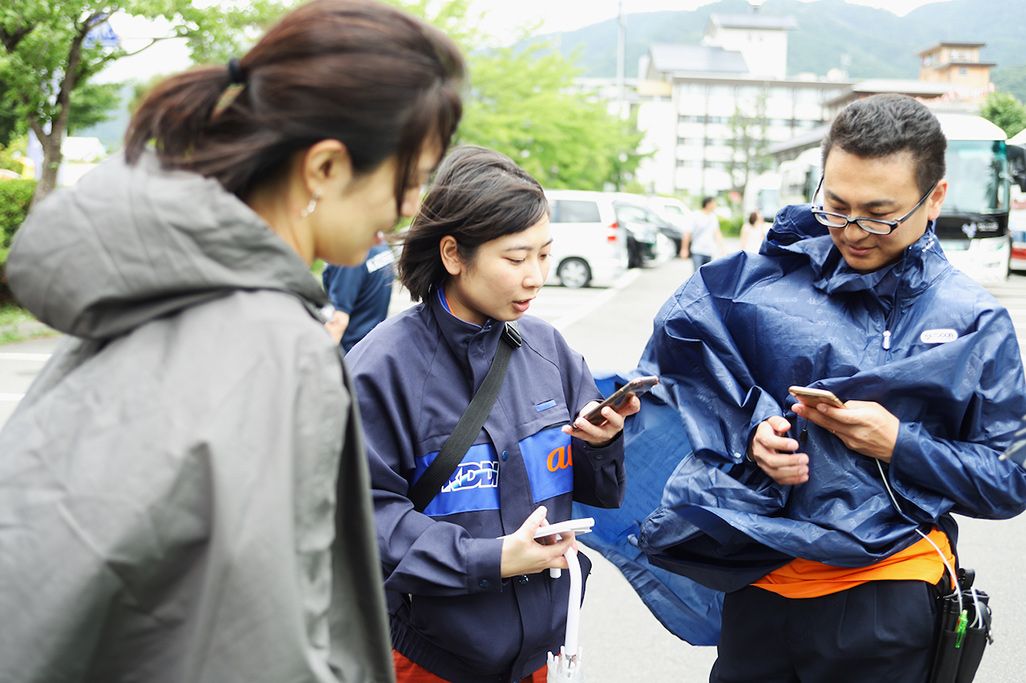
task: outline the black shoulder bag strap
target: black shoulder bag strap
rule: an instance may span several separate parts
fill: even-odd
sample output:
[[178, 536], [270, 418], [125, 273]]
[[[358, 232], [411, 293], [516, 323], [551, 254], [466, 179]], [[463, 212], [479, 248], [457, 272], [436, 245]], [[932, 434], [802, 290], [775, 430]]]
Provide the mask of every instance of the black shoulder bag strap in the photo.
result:
[[422, 512], [449, 479], [481, 430], [494, 404], [504, 379], [513, 349], [522, 346], [522, 338], [512, 323], [507, 322], [504, 326], [502, 338], [488, 372], [469, 405], [435, 459], [420, 478], [412, 485], [408, 496], [417, 511]]

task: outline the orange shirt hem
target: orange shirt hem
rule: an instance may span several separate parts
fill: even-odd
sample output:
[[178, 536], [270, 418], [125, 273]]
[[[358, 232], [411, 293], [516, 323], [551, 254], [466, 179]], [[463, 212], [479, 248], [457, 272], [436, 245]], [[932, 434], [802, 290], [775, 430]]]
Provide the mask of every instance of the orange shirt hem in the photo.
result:
[[[943, 561], [933, 546], [924, 537], [911, 546], [872, 565], [864, 567], [837, 567], [801, 558], [797, 558], [756, 581], [752, 585], [788, 598], [800, 599], [820, 597], [847, 590], [871, 581], [890, 580], [920, 580], [932, 584], [938, 583], [946, 571]], [[946, 534], [935, 527], [928, 536], [941, 550], [950, 566], [954, 567], [955, 560]]]

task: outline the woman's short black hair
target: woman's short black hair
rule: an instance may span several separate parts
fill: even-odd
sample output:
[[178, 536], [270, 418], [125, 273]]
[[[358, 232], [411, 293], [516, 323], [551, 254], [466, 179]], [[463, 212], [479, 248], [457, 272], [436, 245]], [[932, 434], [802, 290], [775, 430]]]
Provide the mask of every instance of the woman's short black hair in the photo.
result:
[[540, 184], [505, 155], [482, 147], [462, 146], [455, 149], [443, 160], [410, 228], [403, 240], [403, 250], [397, 266], [399, 279], [415, 301], [425, 299], [432, 290], [446, 280], [448, 276], [441, 259], [440, 244], [443, 237], [450, 235], [457, 241], [460, 258], [470, 264], [481, 245], [497, 238], [527, 230], [549, 214], [549, 205]]

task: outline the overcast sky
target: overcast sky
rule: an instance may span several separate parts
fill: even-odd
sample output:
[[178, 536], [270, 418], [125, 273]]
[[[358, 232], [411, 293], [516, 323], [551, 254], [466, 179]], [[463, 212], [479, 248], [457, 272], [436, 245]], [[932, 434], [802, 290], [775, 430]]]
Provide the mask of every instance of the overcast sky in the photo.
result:
[[[478, 13], [482, 30], [500, 42], [512, 39], [516, 34], [515, 28], [530, 23], [541, 22], [541, 33], [568, 31], [617, 16], [619, 0], [471, 0], [472, 12]], [[110, 81], [143, 80], [151, 76], [173, 73], [188, 67], [188, 56], [182, 41], [172, 40], [158, 44], [135, 57], [117, 61], [100, 76], [100, 80]], [[148, 42], [146, 37], [159, 34], [161, 30], [155, 22], [141, 21], [120, 15], [112, 18], [111, 24], [127, 49], [133, 50]], [[624, 14], [630, 14], [666, 10], [687, 10], [710, 4], [714, 0], [622, 0]], [[945, 0], [847, 0], [847, 2], [881, 8], [903, 15], [920, 6]], [[764, 0], [764, 6], [772, 7], [773, 0]]]
[[[494, 34], [502, 35], [504, 28], [522, 23], [527, 16], [542, 19], [543, 32], [567, 31], [602, 21], [617, 15], [619, 0], [472, 0], [472, 7], [483, 13], [482, 27]], [[628, 14], [666, 10], [689, 10], [709, 4], [714, 0], [622, 0], [624, 14]], [[920, 6], [945, 0], [846, 0], [850, 3], [885, 9], [902, 16]], [[772, 7], [773, 0], [763, 0], [763, 7]]]

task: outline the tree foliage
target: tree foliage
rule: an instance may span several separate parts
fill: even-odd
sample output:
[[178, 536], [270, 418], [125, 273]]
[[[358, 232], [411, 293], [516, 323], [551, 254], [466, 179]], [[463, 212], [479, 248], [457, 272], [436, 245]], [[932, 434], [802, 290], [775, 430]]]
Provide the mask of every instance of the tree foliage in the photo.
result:
[[767, 152], [769, 144], [767, 137], [768, 120], [766, 114], [767, 93], [763, 89], [754, 100], [738, 102], [732, 115], [729, 120], [730, 134], [728, 145], [730, 149], [730, 158], [727, 163], [727, 171], [731, 179], [731, 189], [742, 193], [752, 177], [769, 168], [769, 158]]
[[1026, 107], [1015, 96], [1008, 93], [999, 91], [990, 94], [981, 109], [981, 115], [1003, 129], [1007, 135], [1011, 137], [1026, 128]]
[[546, 187], [602, 190], [608, 185], [620, 188], [638, 165], [637, 147], [642, 137], [629, 123], [609, 113], [606, 103], [575, 87], [572, 80], [578, 72], [561, 55], [535, 47], [525, 49], [505, 48], [474, 56], [472, 63], [471, 83], [465, 117], [459, 132], [459, 141], [490, 147], [509, 155]]
[[[0, 109], [14, 119], [13, 134], [30, 129], [41, 142], [44, 152], [44, 169], [36, 195], [44, 195], [54, 186], [61, 157], [60, 146], [67, 131], [99, 122], [117, 102], [118, 84], [97, 84], [92, 79], [110, 63], [142, 51], [165, 39], [186, 38], [194, 61], [219, 60], [237, 52], [254, 37], [258, 26], [281, 13], [285, 0], [260, 0], [223, 6], [218, 3], [196, 8], [190, 0], [5, 0], [0, 6], [0, 84]], [[120, 45], [96, 39], [113, 14], [120, 12], [130, 16], [164, 20], [169, 28], [165, 34], [152, 37], [149, 43], [131, 52]]]
[[477, 17], [471, 16], [468, 0], [391, 0], [397, 5], [429, 21], [457, 40], [468, 56], [469, 86], [465, 92], [464, 115], [457, 136], [457, 142], [488, 147], [509, 155], [545, 187], [601, 190], [611, 188], [622, 189], [629, 185], [641, 158], [637, 151], [642, 138], [633, 122], [610, 113], [606, 102], [575, 84], [579, 71], [572, 62], [546, 44], [522, 43], [520, 47], [485, 48], [479, 32], [475, 29]]
[[1021, 101], [1026, 103], [1026, 65], [1020, 65], [1018, 66], [1003, 66], [994, 70], [992, 77], [994, 83], [1000, 91], [1006, 92], [1011, 94]]

